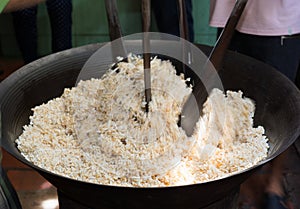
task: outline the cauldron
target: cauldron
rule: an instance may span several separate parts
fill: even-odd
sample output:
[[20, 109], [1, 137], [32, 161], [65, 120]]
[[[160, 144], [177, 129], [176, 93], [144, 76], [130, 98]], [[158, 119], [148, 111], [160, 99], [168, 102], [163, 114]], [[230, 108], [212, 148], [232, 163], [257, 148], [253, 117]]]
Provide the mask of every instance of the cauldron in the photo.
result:
[[[249, 57], [228, 50], [224, 60], [224, 65], [219, 74], [225, 90], [242, 90], [245, 96], [253, 99], [256, 104], [256, 110], [254, 118], [255, 125], [263, 125], [270, 140], [270, 148], [267, 158], [251, 168], [228, 177], [204, 183], [182, 186], [145, 188], [135, 188], [93, 184], [75, 180], [51, 173], [34, 165], [23, 157], [16, 147], [15, 140], [22, 132], [23, 125], [28, 124], [31, 108], [62, 94], [64, 88], [74, 86], [78, 75], [86, 60], [102, 45], [97, 43], [68, 50], [47, 56], [29, 64], [16, 71], [6, 79], [0, 83], [1, 131], [1, 141], [4, 148], [17, 159], [37, 171], [58, 189], [58, 191], [67, 197], [91, 208], [99, 208], [114, 209], [118, 208], [129, 209], [142, 208], [147, 209], [162, 208], [166, 209], [171, 208], [184, 209], [203, 208], [221, 199], [228, 194], [239, 189], [240, 184], [250, 176], [257, 168], [271, 160], [288, 148], [297, 138], [300, 133], [300, 92], [287, 78], [268, 65]], [[209, 54], [211, 47], [202, 45], [197, 45], [204, 53]]]

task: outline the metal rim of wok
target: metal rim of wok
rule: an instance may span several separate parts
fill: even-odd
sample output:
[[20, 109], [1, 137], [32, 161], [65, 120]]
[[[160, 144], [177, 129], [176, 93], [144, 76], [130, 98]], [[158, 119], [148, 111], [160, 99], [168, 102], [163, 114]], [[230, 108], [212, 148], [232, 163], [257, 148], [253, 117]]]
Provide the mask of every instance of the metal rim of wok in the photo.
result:
[[[14, 141], [22, 131], [22, 126], [28, 123], [28, 117], [31, 113], [30, 108], [60, 95], [65, 87], [72, 87], [76, 81], [77, 75], [85, 62], [102, 44], [92, 44], [68, 50], [47, 56], [25, 66], [15, 72], [6, 79], [0, 83], [1, 131], [1, 139], [2, 147], [16, 158], [37, 171], [69, 198], [80, 202], [89, 207], [100, 208], [198, 208], [206, 206], [222, 198], [232, 191], [238, 189], [240, 184], [257, 168], [276, 157], [290, 146], [296, 140], [300, 133], [300, 93], [294, 84], [271, 67], [259, 61], [237, 53], [228, 51], [224, 60], [224, 70], [219, 71], [225, 89], [237, 90], [241, 89], [247, 97], [253, 98], [256, 102], [257, 108], [255, 115], [255, 124], [263, 125], [266, 129], [266, 134], [270, 138], [271, 147], [267, 158], [251, 168], [239, 173], [213, 181], [197, 184], [182, 186], [168, 187], [138, 188], [101, 185], [83, 182], [60, 176], [40, 168], [27, 161], [18, 151]], [[211, 47], [201, 45], [196, 45], [208, 55]]]

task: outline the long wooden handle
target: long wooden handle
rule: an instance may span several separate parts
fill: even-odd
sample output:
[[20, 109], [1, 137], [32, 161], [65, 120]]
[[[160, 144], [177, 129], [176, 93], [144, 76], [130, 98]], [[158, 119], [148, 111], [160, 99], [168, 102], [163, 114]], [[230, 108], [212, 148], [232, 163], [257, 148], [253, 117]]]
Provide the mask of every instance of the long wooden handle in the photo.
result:
[[178, 0], [179, 16], [179, 25], [180, 33], [180, 37], [186, 40], [189, 40], [189, 34], [187, 20], [186, 8], [185, 4], [185, 0]]
[[144, 54], [143, 52], [144, 66], [144, 73], [145, 91], [146, 111], [147, 113], [149, 110], [149, 103], [151, 100], [151, 75], [150, 56], [150, 46], [149, 33], [151, 21], [151, 0], [142, 0], [141, 11], [142, 9], [142, 25], [144, 34], [143, 35], [143, 48]]
[[121, 37], [122, 37], [122, 32], [118, 15], [118, 12], [116, 0], [105, 0], [105, 5], [107, 16], [108, 23], [109, 29], [109, 33], [110, 39], [112, 42], [112, 53], [115, 58], [118, 56], [126, 57], [126, 51], [123, 44]]
[[151, 0], [142, 0], [142, 5], [141, 3], [142, 11], [142, 17], [143, 23], [142, 21], [143, 28], [143, 32], [149, 32], [150, 28], [151, 20]]
[[151, 1], [149, 0], [142, 0], [141, 8], [142, 14], [142, 25], [144, 34], [143, 37], [143, 41], [144, 59], [144, 68], [146, 69], [150, 69], [150, 56], [147, 52], [151, 51], [150, 50], [150, 44], [149, 35], [148, 33], [150, 29], [151, 19]]
[[120, 25], [119, 17], [118, 16], [118, 12], [116, 4], [116, 0], [105, 0], [105, 5], [107, 17], [109, 29], [109, 34], [111, 42], [112, 41], [114, 40], [122, 37], [122, 33]]
[[209, 59], [216, 69], [218, 71], [222, 68], [223, 60], [226, 52], [230, 43], [236, 27], [245, 7], [248, 0], [237, 0], [224, 28], [213, 49], [210, 54]]
[[[195, 111], [194, 107], [198, 105], [198, 110], [201, 116], [202, 108], [204, 107], [198, 104], [203, 104], [207, 97], [209, 93], [205, 90], [210, 90], [214, 83], [215, 74], [215, 70], [207, 62], [204, 67], [203, 75], [202, 80], [206, 81], [205, 85], [195, 85], [193, 89], [193, 97], [189, 97], [185, 104], [184, 104], [182, 112], [185, 117], [182, 119], [181, 124], [182, 128], [186, 131], [187, 135], [191, 135], [193, 133], [195, 125], [199, 118]], [[218, 72], [222, 67], [223, 61], [225, 54], [235, 30], [237, 24], [248, 0], [237, 0], [235, 5], [222, 33], [211, 53], [209, 59], [212, 63]], [[199, 98], [199, 101], [195, 101], [194, 97], [195, 98]]]
[[[185, 0], [178, 0], [177, 5], [178, 3], [179, 15], [179, 27], [180, 37], [185, 40], [189, 40], [189, 33], [187, 19], [186, 9]], [[183, 63], [187, 62], [189, 63], [191, 62], [190, 57], [191, 59], [191, 51], [188, 44], [187, 46], [183, 40], [182, 49], [182, 61], [185, 61], [183, 62], [182, 63], [182, 71], [186, 79], [186, 65]]]

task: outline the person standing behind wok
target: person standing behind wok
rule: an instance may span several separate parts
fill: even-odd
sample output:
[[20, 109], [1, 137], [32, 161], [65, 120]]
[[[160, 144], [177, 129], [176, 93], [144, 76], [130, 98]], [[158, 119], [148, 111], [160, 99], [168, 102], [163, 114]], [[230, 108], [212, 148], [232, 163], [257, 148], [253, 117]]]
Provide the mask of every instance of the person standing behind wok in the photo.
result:
[[[51, 35], [52, 51], [53, 53], [68, 49], [72, 47], [72, 0], [46, 0], [45, 3], [47, 8], [47, 12], [49, 17], [51, 29]], [[38, 32], [37, 19], [38, 7], [36, 6], [24, 9], [13, 12], [12, 11], [14, 30], [15, 28], [16, 39], [23, 57], [24, 63], [27, 64], [37, 59], [38, 59]]]
[[[292, 81], [295, 82], [300, 59], [300, 0], [249, 0], [236, 28], [236, 31], [231, 42], [229, 49], [252, 57], [262, 61], [274, 67]], [[283, 162], [286, 156], [285, 152], [270, 163], [269, 178], [265, 188], [265, 194], [263, 206], [264, 209], [283, 209], [288, 208], [284, 200], [283, 177], [282, 171], [283, 169]], [[234, 0], [210, 0], [210, 26], [217, 27], [219, 35], [227, 20], [236, 1]], [[254, 204], [254, 208], [261, 208]]]
[[[2, 166], [0, 166], [0, 203], [1, 209], [21, 209], [22, 207], [20, 201], [16, 192], [8, 178]], [[0, 0], [0, 14], [2, 13], [6, 13], [33, 6], [39, 3], [43, 2], [43, 0], [28, 0], [24, 1], [18, 0]], [[2, 153], [0, 149], [0, 164], [2, 160]]]

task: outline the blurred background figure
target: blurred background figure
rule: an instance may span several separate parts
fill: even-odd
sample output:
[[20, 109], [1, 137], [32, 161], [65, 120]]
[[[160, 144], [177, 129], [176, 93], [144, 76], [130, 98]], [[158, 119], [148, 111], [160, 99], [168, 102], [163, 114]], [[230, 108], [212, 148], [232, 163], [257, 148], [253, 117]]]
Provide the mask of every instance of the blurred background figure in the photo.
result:
[[[22, 52], [23, 56], [27, 59], [27, 62], [31, 61], [37, 58], [36, 47], [37, 47], [36, 22], [36, 12], [37, 4], [43, 2], [43, 0], [28, 0], [24, 1], [16, 0], [0, 0], [0, 13], [18, 11], [16, 10], [25, 9], [15, 13], [16, 15], [15, 22], [16, 30], [19, 34], [17, 36]], [[69, 26], [71, 23], [71, 17], [70, 15], [72, 10], [71, 1], [63, 1], [49, 0], [47, 2], [47, 6], [51, 23], [53, 40], [53, 44], [52, 48], [56, 51], [71, 47], [71, 30]], [[0, 203], [1, 209], [21, 209], [22, 207], [19, 199], [17, 194], [5, 172], [1, 164], [0, 169]], [[27, 17], [27, 13], [34, 16], [34, 20]], [[67, 2], [64, 6], [57, 4], [61, 2]], [[0, 150], [0, 163], [2, 160], [2, 150]], [[33, 8], [27, 10], [26, 7], [31, 7], [35, 8], [35, 13]], [[65, 10], [68, 17], [64, 18]], [[34, 21], [29, 23], [28, 19]], [[24, 11], [34, 11], [28, 13]], [[23, 17], [22, 12], [25, 12]], [[66, 27], [65, 29], [62, 27]], [[0, 73], [1, 75], [1, 68]]]
[[[151, 0], [151, 2], [153, 9], [154, 14], [159, 32], [166, 33], [180, 37], [179, 22], [179, 16], [178, 1], [176, 0]], [[194, 41], [194, 23], [192, 13], [192, 0], [185, 0], [185, 5], [186, 9], [187, 19], [189, 34], [189, 41], [192, 42]]]
[[16, 0], [1, 0], [0, 3], [0, 14], [2, 13], [15, 11], [18, 10], [30, 7], [42, 2], [46, 0], [28, 0], [24, 1]]
[[[237, 31], [231, 43], [230, 49], [250, 56], [269, 64], [274, 67], [295, 83], [296, 74], [300, 60], [300, 6], [300, 1], [296, 0], [266, 0], [264, 1], [254, 0], [248, 2], [237, 27]], [[223, 1], [215, 0], [211, 0], [210, 13], [210, 25], [219, 28], [219, 34], [223, 27], [236, 0], [227, 0]]]
[[[25, 1], [15, 0], [1, 0], [0, 3], [0, 14], [3, 13], [13, 12], [14, 11], [26, 8], [36, 5], [44, 1], [45, 0], [29, 0]], [[4, 69], [3, 71], [0, 67], [0, 76], [4, 75]], [[0, 77], [0, 83], [2, 79]], [[1, 50], [0, 51], [0, 56], [1, 54]], [[0, 47], [1, 48], [1, 44]], [[0, 66], [1, 68], [1, 64]]]
[[[1, 209], [22, 209], [21, 204], [18, 198], [18, 196], [7, 176], [5, 171], [4, 171], [2, 166], [0, 166], [0, 203]], [[26, 8], [26, 7], [35, 5], [43, 1], [41, 0], [29, 0], [25, 1], [13, 0], [1, 0], [0, 3], [0, 14], [4, 12], [9, 12], [20, 9]], [[0, 163], [2, 160], [2, 152], [0, 149]], [[1, 74], [1, 68], [0, 70], [0, 76]]]
[[[52, 52], [56, 52], [71, 48], [72, 46], [72, 0], [46, 0], [47, 11], [48, 13], [51, 26], [52, 48]], [[12, 13], [13, 17], [13, 21], [17, 42], [19, 46], [25, 64], [26, 64], [35, 60], [38, 59], [38, 53], [37, 20], [37, 14], [38, 10], [37, 5], [29, 8], [17, 11]]]
[[[300, 0], [253, 0], [248, 2], [237, 26], [237, 30], [231, 42], [230, 49], [255, 58], [264, 62], [272, 66], [286, 76], [293, 82], [295, 82], [300, 60]], [[283, 153], [251, 178], [242, 186], [242, 196], [244, 191], [246, 192], [248, 201], [242, 208], [285, 209], [290, 208], [287, 203], [283, 186], [283, 164], [286, 159], [287, 153]], [[218, 28], [218, 35], [220, 34], [231, 11], [235, 3], [235, 0], [210, 0], [210, 25]], [[254, 188], [252, 184], [259, 184], [263, 187], [263, 190], [257, 189], [261, 187], [257, 186], [255, 191], [251, 191], [250, 187]]]

